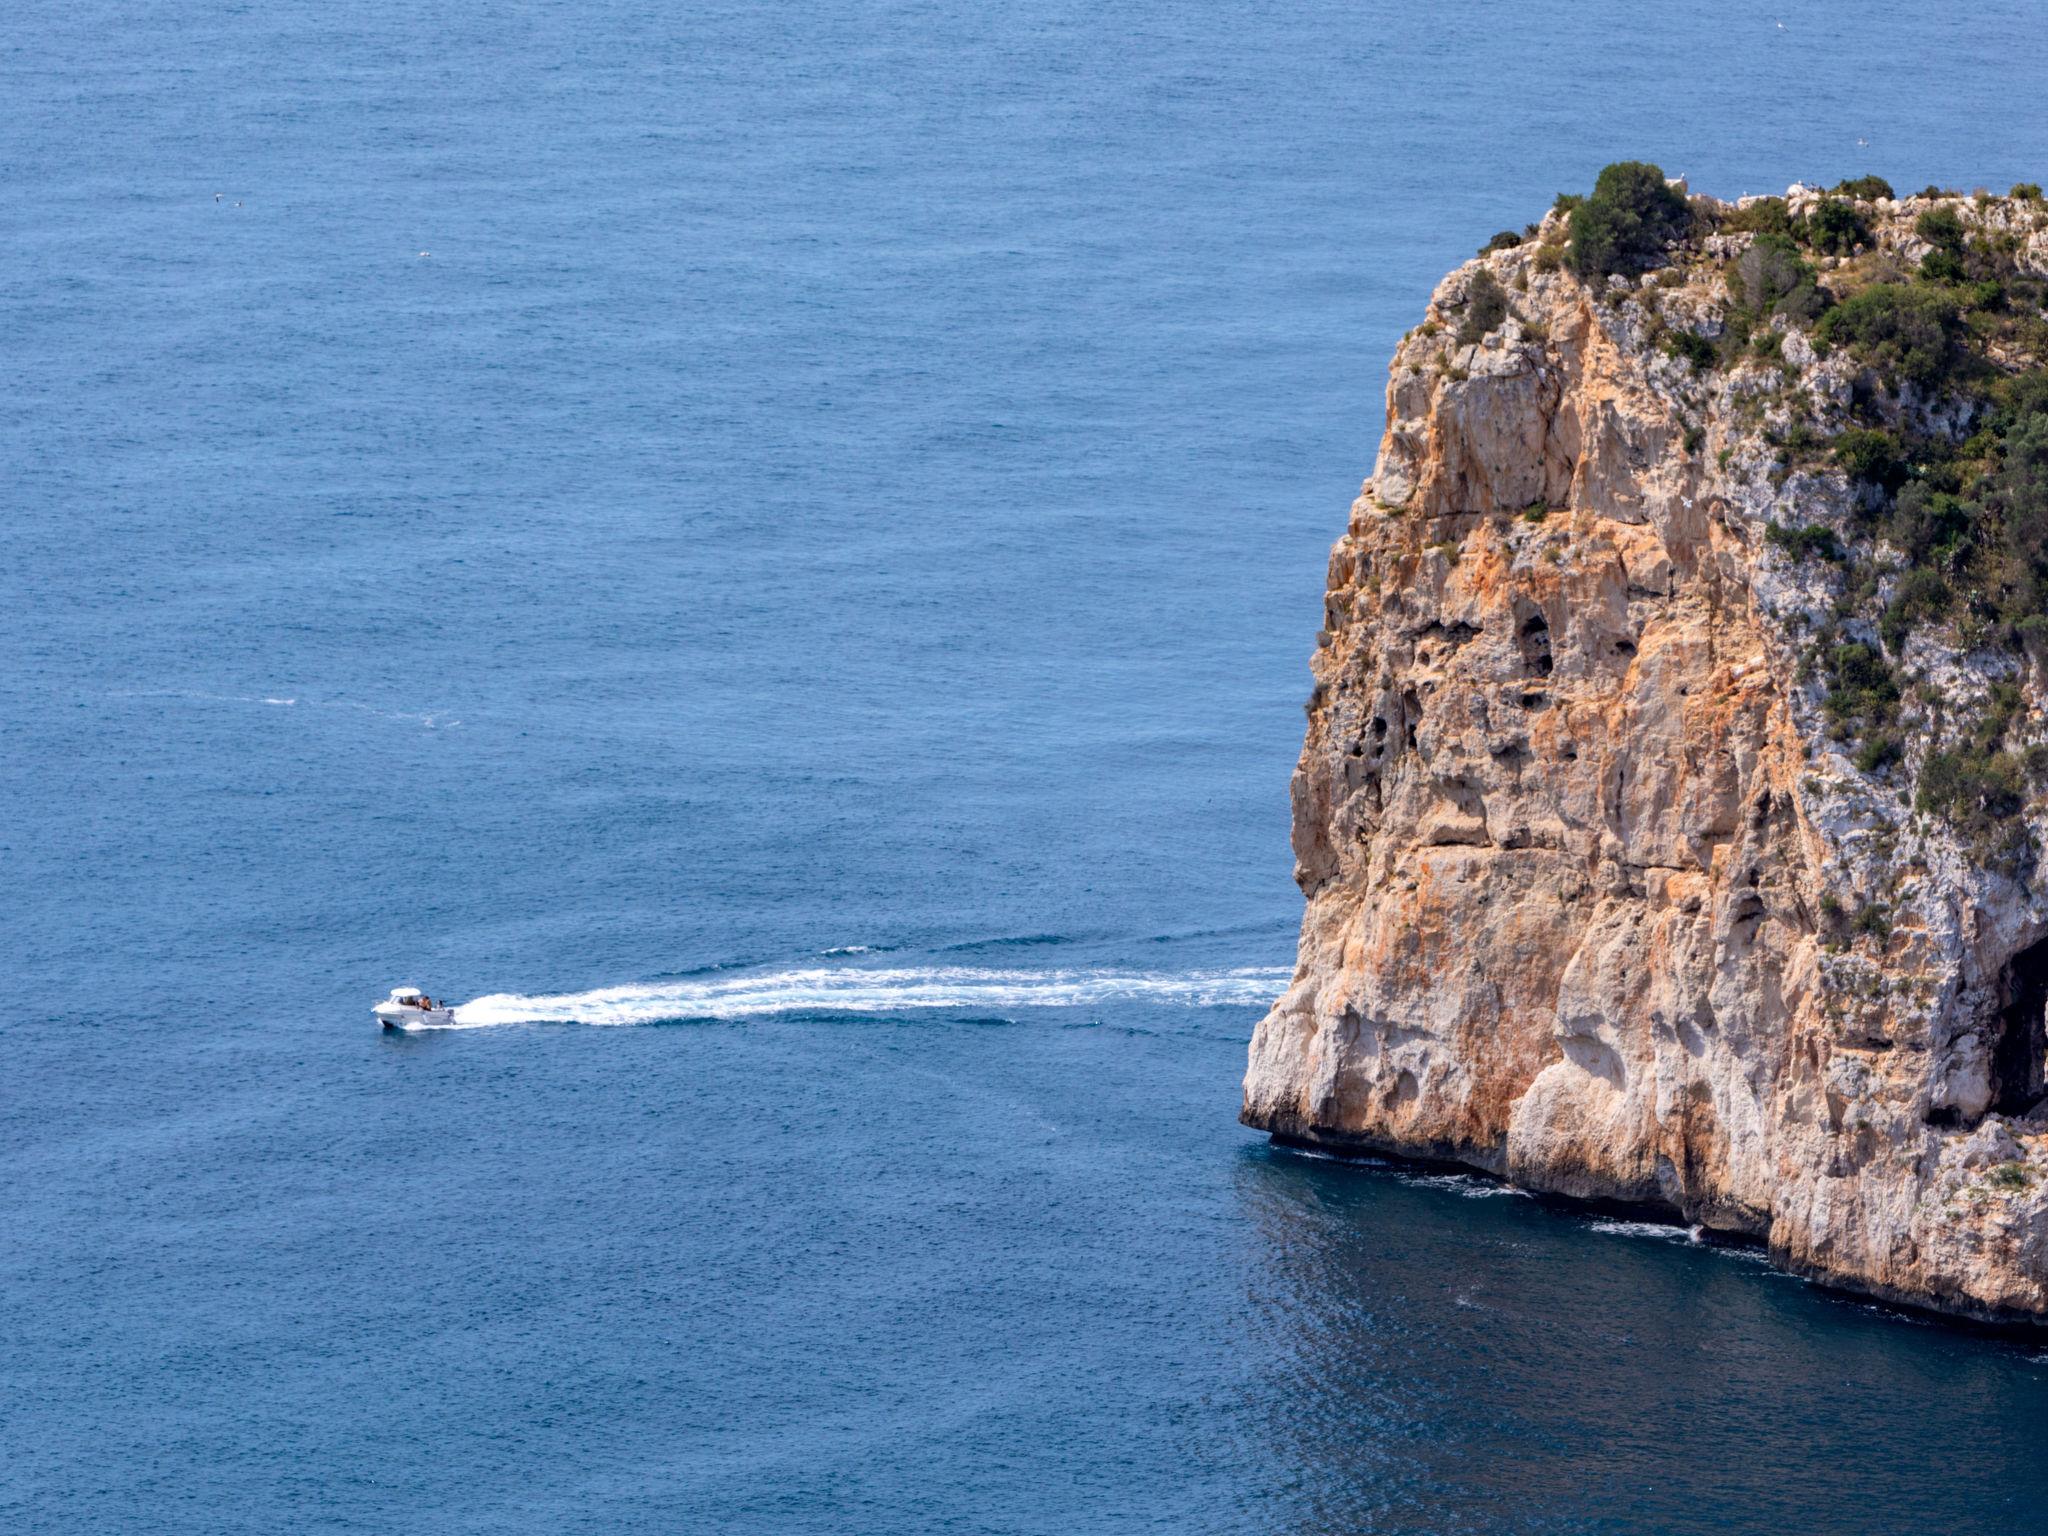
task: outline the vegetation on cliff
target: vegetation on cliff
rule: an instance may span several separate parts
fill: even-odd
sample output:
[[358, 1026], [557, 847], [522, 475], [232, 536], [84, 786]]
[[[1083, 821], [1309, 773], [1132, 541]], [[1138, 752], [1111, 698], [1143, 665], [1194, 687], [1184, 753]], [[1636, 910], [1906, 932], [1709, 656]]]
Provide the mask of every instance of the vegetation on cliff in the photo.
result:
[[[2029, 793], [2048, 788], [2048, 746], [2018, 742], [2018, 687], [2007, 681], [1968, 701], [1944, 697], [1911, 647], [1916, 633], [1937, 632], [1952, 653], [1981, 657], [1992, 671], [2048, 666], [2048, 235], [2048, 209], [2037, 186], [2022, 183], [2004, 197], [1930, 190], [1902, 201], [1879, 176], [1842, 182], [1829, 192], [1725, 202], [1687, 195], [1654, 165], [1627, 161], [1604, 169], [1589, 198], [1564, 197], [1544, 230], [1548, 271], [1566, 265], [1605, 303], [1643, 303], [1663, 350], [1706, 376], [1721, 370], [1778, 370], [1777, 386], [1744, 394], [1751, 421], [1778, 453], [1777, 479], [1838, 471], [1854, 490], [1851, 518], [1772, 523], [1770, 541], [1792, 560], [1825, 562], [1838, 572], [1834, 613], [1810, 635], [1806, 670], [1825, 683], [1824, 718], [1861, 771], [1895, 781], [1920, 810], [1956, 825], [1986, 857], [2022, 874], [2034, 858], [2016, 814]], [[1725, 292], [1718, 326], [1663, 325], [1654, 294], [1697, 278], [1707, 268]], [[1798, 385], [1802, 362], [1838, 357], [1854, 371], [1846, 417], [1818, 411]]]

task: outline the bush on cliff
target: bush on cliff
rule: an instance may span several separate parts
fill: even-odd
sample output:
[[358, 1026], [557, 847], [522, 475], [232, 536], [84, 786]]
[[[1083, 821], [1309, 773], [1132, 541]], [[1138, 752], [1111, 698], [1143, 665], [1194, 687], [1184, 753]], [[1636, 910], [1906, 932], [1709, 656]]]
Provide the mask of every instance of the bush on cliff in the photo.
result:
[[1846, 554], [1834, 530], [1822, 525], [1786, 526], [1773, 521], [1766, 524], [1765, 537], [1771, 545], [1784, 551], [1794, 561], [1815, 557], [1831, 562], [1841, 562]]
[[1712, 367], [1718, 355], [1714, 344], [1706, 338], [1691, 330], [1680, 328], [1666, 332], [1659, 342], [1668, 355], [1687, 361], [1697, 371], [1704, 371]]
[[1940, 283], [1961, 283], [1967, 279], [1967, 268], [1959, 255], [1953, 251], [1937, 248], [1923, 257], [1920, 267], [1920, 275], [1928, 281]]
[[2015, 625], [2048, 609], [2048, 415], [2030, 414], [2007, 429], [2000, 439], [1997, 467], [1973, 488], [1969, 500], [1974, 522], [1997, 534], [1982, 565], [1984, 583], [2001, 619]]
[[1839, 433], [1832, 446], [1833, 457], [1851, 480], [1887, 496], [1896, 494], [1909, 476], [1910, 469], [1901, 440], [1888, 430], [1852, 428]]
[[1790, 235], [1794, 227], [1786, 200], [1781, 197], [1767, 197], [1757, 199], [1727, 216], [1721, 227], [1731, 232], [1750, 232], [1764, 234]]
[[1970, 509], [1958, 496], [1915, 482], [1903, 488], [1884, 525], [1885, 535], [1914, 561], [1930, 563], [1942, 569], [1954, 569], [1960, 564], [1959, 551], [1965, 551], [1972, 533]]
[[2005, 752], [1980, 753], [1964, 751], [1930, 751], [1921, 769], [1916, 805], [1921, 811], [1943, 816], [1970, 835], [1981, 836], [1997, 832], [2000, 824], [2017, 815], [2024, 803], [2024, 774], [2019, 760]]
[[1962, 250], [1965, 238], [1965, 231], [1958, 215], [1952, 208], [1942, 206], [1921, 212], [1915, 223], [1916, 234], [1938, 249], [1958, 254]]
[[1850, 203], [1830, 198], [1821, 200], [1806, 220], [1807, 237], [1816, 249], [1826, 254], [1846, 255], [1871, 242], [1870, 228], [1862, 215]]
[[1866, 175], [1840, 182], [1831, 190], [1836, 194], [1847, 197], [1868, 200], [1893, 198], [1895, 194], [1891, 184], [1882, 177], [1875, 175]]
[[1600, 172], [1593, 194], [1570, 211], [1571, 265], [1580, 278], [1591, 280], [1612, 274], [1637, 275], [1662, 259], [1666, 244], [1684, 233], [1691, 219], [1685, 199], [1667, 182], [1660, 168], [1651, 163], [1630, 161], [1610, 164]]
[[1827, 295], [1817, 285], [1814, 269], [1803, 259], [1791, 237], [1781, 233], [1761, 233], [1730, 267], [1726, 276], [1731, 296], [1744, 313], [1758, 321], [1779, 313], [1802, 323], [1818, 316], [1827, 307]]
[[1941, 387], [1959, 361], [1957, 338], [1960, 316], [1954, 297], [1929, 285], [1880, 283], [1859, 291], [1823, 317], [1815, 333], [1824, 346], [1846, 346], [1864, 363], [1884, 377], [1908, 381], [1926, 391]]
[[2048, 628], [2038, 622], [2048, 611], [2048, 412], [2037, 400], [2039, 379], [2007, 386], [2005, 402], [1991, 410], [1987, 425], [1943, 462], [1938, 441], [1919, 443], [1931, 462], [1914, 467], [1879, 523], [1884, 535], [1916, 568], [1901, 580], [1892, 610], [1885, 615], [1886, 641], [1894, 650], [1914, 621], [1959, 612], [1976, 624], [2000, 626], [2006, 644], [2034, 646], [2029, 636]]
[[1467, 290], [1466, 311], [1456, 336], [1457, 345], [1463, 346], [1477, 343], [1504, 321], [1508, 313], [1507, 294], [1489, 270], [1482, 267], [1474, 275]]
[[1825, 655], [1830, 688], [1822, 704], [1837, 739], [1863, 739], [1893, 723], [1901, 694], [1891, 668], [1881, 653], [1862, 641], [1837, 644]]

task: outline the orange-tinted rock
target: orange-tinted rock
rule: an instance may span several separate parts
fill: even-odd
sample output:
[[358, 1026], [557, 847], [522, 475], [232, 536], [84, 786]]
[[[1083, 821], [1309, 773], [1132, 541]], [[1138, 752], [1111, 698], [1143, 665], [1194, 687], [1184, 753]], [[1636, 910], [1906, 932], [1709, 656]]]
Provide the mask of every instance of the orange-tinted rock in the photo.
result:
[[[1762, 429], [1787, 391], [1825, 424], [1843, 425], [1850, 365], [1789, 345], [1787, 361], [1698, 371], [1654, 344], [1659, 325], [1715, 332], [1728, 298], [1715, 260], [1693, 259], [1680, 283], [1593, 294], [1566, 271], [1540, 271], [1535, 242], [1487, 255], [1448, 277], [1393, 360], [1381, 457], [1333, 553], [1306, 740], [1292, 786], [1297, 876], [1308, 899], [1295, 982], [1255, 1032], [1245, 1084], [1245, 1123], [1313, 1145], [1457, 1160], [1543, 1191], [1654, 1203], [1689, 1221], [1759, 1236], [1784, 1265], [1882, 1296], [1991, 1317], [2048, 1314], [2048, 1121], [2033, 1118], [2025, 1043], [2041, 1035], [2048, 907], [2013, 873], [1980, 867], [1953, 832], [1905, 804], [1912, 763], [1865, 773], [1829, 734], [1805, 651], [1840, 593], [1839, 574], [1771, 546], [1768, 522], [1851, 527], [1849, 487], [1825, 471], [1780, 476]], [[2017, 665], [1916, 638], [1915, 666], [1945, 694], [1984, 688]], [[1469, 276], [1484, 264], [1510, 293], [1514, 316], [1476, 347], [1454, 342]], [[1916, 206], [1908, 199], [1871, 213], [1887, 250], [1907, 247]], [[2022, 672], [2029, 720], [2041, 718], [2041, 681]]]

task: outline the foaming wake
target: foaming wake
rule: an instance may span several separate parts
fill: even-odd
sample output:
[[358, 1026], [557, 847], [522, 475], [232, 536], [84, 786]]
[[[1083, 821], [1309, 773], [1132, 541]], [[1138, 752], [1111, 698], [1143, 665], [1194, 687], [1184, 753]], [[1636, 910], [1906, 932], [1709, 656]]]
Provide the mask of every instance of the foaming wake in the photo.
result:
[[869, 1014], [947, 1010], [1003, 1015], [1023, 1010], [1130, 1002], [1185, 1006], [1264, 1005], [1279, 995], [1292, 975], [1287, 968], [1263, 967], [1164, 973], [1081, 970], [1005, 970], [952, 967], [873, 969], [844, 967], [716, 976], [684, 981], [614, 987], [563, 995], [491, 994], [457, 1007], [455, 1029], [523, 1023], [555, 1022], [610, 1026], [693, 1020], [727, 1020], [802, 1013]]

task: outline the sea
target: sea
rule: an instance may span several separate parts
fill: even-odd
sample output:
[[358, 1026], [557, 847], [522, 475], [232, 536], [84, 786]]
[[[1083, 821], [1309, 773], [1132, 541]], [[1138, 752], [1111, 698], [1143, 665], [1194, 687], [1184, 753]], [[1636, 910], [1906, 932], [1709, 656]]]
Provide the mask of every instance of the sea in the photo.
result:
[[[1375, 453], [1389, 352], [1445, 270], [1624, 157], [1727, 196], [1879, 172], [1903, 190], [2048, 179], [2048, 41], [2037, 3], [1294, 3], [492, 0], [134, 4], [12, 0], [0, 55], [0, 1529], [13, 1533], [1800, 1533], [2048, 1530], [2048, 1345], [1870, 1306], [1664, 1226], [1549, 1206], [1476, 1178], [1307, 1157], [1235, 1123], [1248, 1035], [1294, 961], [1288, 798], [1328, 548]], [[383, 1034], [371, 1003], [402, 982], [458, 1004], [455, 1028]]]

